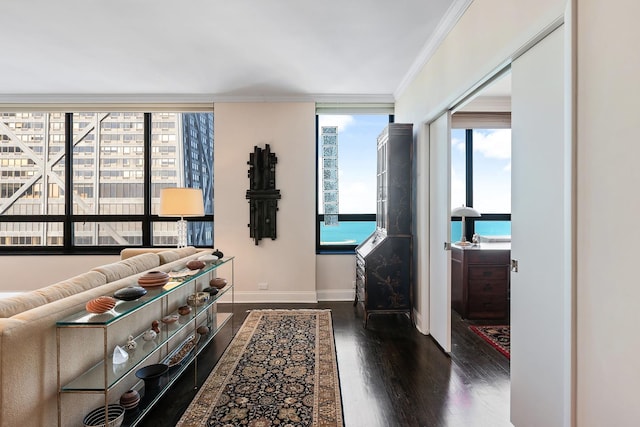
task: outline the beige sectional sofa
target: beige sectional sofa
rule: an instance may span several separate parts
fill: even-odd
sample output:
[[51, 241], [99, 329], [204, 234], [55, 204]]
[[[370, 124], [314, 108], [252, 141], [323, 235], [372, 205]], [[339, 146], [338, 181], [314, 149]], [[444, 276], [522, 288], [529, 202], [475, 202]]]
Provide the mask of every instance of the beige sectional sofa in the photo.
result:
[[[107, 265], [98, 266], [87, 272], [52, 285], [16, 296], [0, 300], [0, 427], [56, 426], [58, 422], [58, 399], [56, 322], [79, 311], [83, 310], [87, 301], [102, 295], [112, 295], [116, 290], [137, 284], [137, 278], [149, 270], [168, 271], [182, 267], [190, 260], [201, 256], [203, 252], [190, 247], [171, 250], [151, 250], [139, 249], [123, 251], [120, 261]], [[63, 384], [95, 364], [104, 354], [104, 335], [102, 329], [93, 334], [74, 334], [73, 330], [61, 330], [61, 380]], [[91, 395], [63, 393], [62, 426], [82, 426], [82, 418], [89, 410], [104, 403], [104, 394]], [[128, 334], [135, 334], [145, 330], [159, 312], [151, 309], [126, 318], [109, 331], [109, 342], [107, 348], [122, 344]], [[121, 385], [110, 393], [110, 403], [117, 403], [119, 396], [131, 386], [131, 381], [123, 381]]]

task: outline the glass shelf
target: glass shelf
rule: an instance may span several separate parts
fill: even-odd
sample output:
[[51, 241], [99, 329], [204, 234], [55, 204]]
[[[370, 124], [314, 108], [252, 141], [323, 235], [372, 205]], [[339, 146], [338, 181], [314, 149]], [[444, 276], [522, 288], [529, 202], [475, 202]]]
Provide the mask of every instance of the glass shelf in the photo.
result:
[[[178, 321], [172, 324], [160, 324], [160, 332], [155, 340], [144, 341], [141, 334], [134, 338], [137, 344], [135, 350], [129, 351], [129, 356], [126, 362], [119, 364], [113, 364], [111, 352], [108, 358], [100, 362], [81, 375], [62, 387], [59, 391], [66, 392], [83, 391], [87, 392], [104, 391], [106, 383], [107, 389], [112, 388], [119, 380], [141, 365], [156, 349], [160, 348], [185, 328], [193, 325], [194, 317], [205, 312], [224, 295], [230, 290], [232, 286], [227, 285], [200, 307], [192, 307], [195, 309], [188, 315], [179, 317]], [[208, 335], [215, 335], [219, 328], [217, 320], [215, 326]], [[106, 367], [107, 380], [105, 384], [105, 362]], [[224, 315], [229, 313], [219, 313]], [[199, 342], [199, 346], [204, 345]], [[220, 320], [229, 320], [225, 318]]]
[[[234, 257], [226, 257], [209, 264], [197, 272], [192, 272], [186, 268], [174, 273], [191, 273], [187, 275], [177, 274], [165, 286], [147, 287], [147, 294], [134, 301], [118, 301], [114, 308], [103, 314], [94, 314], [83, 310], [56, 322], [58, 385], [58, 426], [63, 426], [62, 396], [75, 393], [83, 394], [104, 394], [105, 405], [117, 400], [117, 396], [111, 395], [115, 388], [140, 368], [159, 360], [165, 363], [173, 352], [185, 341], [186, 337], [197, 334], [196, 328], [206, 326], [210, 329], [207, 334], [201, 335], [193, 350], [179, 363], [169, 368], [168, 372], [161, 378], [161, 386], [157, 389], [146, 391], [142, 388], [140, 392], [142, 398], [136, 411], [126, 413], [123, 426], [132, 427], [138, 424], [168, 389], [189, 366], [198, 366], [197, 358], [200, 353], [233, 317], [234, 291]], [[175, 323], [159, 323], [160, 331], [154, 340], [146, 341], [143, 338], [145, 331], [133, 337], [136, 343], [135, 349], [127, 351], [128, 359], [122, 364], [113, 364], [113, 348], [107, 348], [109, 331], [120, 320], [146, 309], [154, 313], [159, 310], [161, 318], [176, 314], [179, 318]], [[60, 384], [61, 370], [65, 368], [60, 359], [62, 342], [69, 334], [76, 334], [83, 330], [100, 330], [104, 336], [104, 351], [102, 356], [97, 359], [97, 363], [65, 384]], [[206, 279], [207, 284], [217, 269], [226, 265], [229, 270], [230, 282], [201, 305], [192, 305], [190, 313], [180, 316], [176, 308], [170, 313], [168, 305], [172, 295], [181, 295], [186, 291], [192, 292], [200, 286], [200, 278]], [[223, 307], [230, 301], [231, 312], [223, 308], [223, 312], [218, 312], [218, 302], [222, 301]], [[141, 379], [137, 379], [134, 388], [140, 388]], [[159, 306], [150, 304], [157, 301], [161, 302]]]
[[163, 286], [145, 288], [148, 293], [134, 301], [118, 301], [113, 309], [105, 313], [99, 314], [90, 313], [85, 310], [58, 321], [56, 325], [60, 327], [87, 327], [106, 326], [121, 319], [143, 307], [165, 296], [174, 290], [185, 286], [198, 278], [207, 274], [232, 261], [234, 257], [225, 257], [204, 268], [192, 275], [187, 276], [184, 278], [174, 278], [168, 283]]
[[[232, 313], [217, 313], [216, 318], [215, 329], [212, 324], [207, 324], [211, 329], [209, 333], [201, 338], [197, 345], [195, 350], [189, 355], [179, 364], [170, 368], [168, 372], [160, 378], [160, 389], [164, 391], [170, 387], [191, 364], [198, 355], [215, 336], [220, 329], [222, 329], [233, 316]], [[149, 393], [145, 392], [142, 394], [140, 402], [135, 411], [125, 412], [125, 418], [121, 427], [135, 426], [152, 408], [163, 395], [163, 392], [153, 391]]]

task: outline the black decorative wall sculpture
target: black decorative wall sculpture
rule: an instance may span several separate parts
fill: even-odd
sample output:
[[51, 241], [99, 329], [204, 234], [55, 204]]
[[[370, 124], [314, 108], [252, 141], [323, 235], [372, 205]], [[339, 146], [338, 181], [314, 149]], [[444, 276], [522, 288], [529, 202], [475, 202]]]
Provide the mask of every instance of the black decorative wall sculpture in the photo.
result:
[[276, 153], [271, 153], [269, 144], [266, 144], [265, 149], [254, 146], [254, 152], [250, 154], [248, 175], [250, 182], [250, 188], [246, 193], [246, 197], [249, 201], [250, 207], [250, 222], [248, 225], [250, 229], [250, 237], [254, 239], [256, 246], [263, 237], [269, 237], [274, 241], [276, 238], [276, 214], [278, 209], [277, 200], [281, 198], [280, 191], [275, 188], [276, 184], [275, 177], [275, 168], [277, 161]]

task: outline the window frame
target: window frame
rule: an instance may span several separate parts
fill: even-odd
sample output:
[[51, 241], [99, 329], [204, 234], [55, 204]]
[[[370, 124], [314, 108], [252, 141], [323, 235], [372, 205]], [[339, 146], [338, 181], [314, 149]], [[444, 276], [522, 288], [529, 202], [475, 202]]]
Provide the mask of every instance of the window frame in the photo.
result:
[[[324, 220], [324, 214], [319, 214], [319, 204], [320, 196], [319, 191], [321, 178], [319, 116], [322, 115], [331, 114], [331, 112], [320, 111], [316, 111], [315, 122], [316, 166], [315, 194], [316, 206], [316, 219], [315, 223], [316, 227], [316, 254], [323, 255], [338, 254], [353, 255], [358, 244], [340, 245], [321, 245], [321, 224]], [[394, 114], [375, 112], [380, 108], [389, 110], [387, 106], [373, 105], [371, 111], [367, 111], [366, 107], [360, 106], [344, 106], [332, 114], [340, 114], [365, 115], [369, 114], [384, 115], [388, 116], [388, 123], [393, 123], [395, 118]], [[338, 213], [338, 222], [363, 221], [377, 223], [377, 213], [365, 214], [342, 214]], [[377, 144], [375, 140], [370, 143]]]
[[[192, 113], [214, 113], [212, 106], [189, 108], [185, 106], [169, 106], [140, 109], [130, 107], [120, 108], [111, 106], [106, 111], [104, 106], [95, 105], [79, 108], [43, 108], [28, 110], [3, 106], [0, 112], [23, 113], [42, 113], [47, 114], [65, 111], [64, 162], [65, 166], [64, 177], [65, 192], [64, 197], [64, 215], [0, 215], [0, 223], [62, 223], [63, 231], [63, 244], [59, 246], [22, 246], [0, 245], [0, 255], [106, 255], [119, 254], [124, 248], [137, 247], [153, 247], [152, 230], [155, 222], [176, 222], [181, 218], [163, 217], [151, 213], [152, 207], [152, 133], [153, 129], [152, 114], [161, 111], [179, 114]], [[73, 191], [66, 191], [73, 188], [73, 114], [77, 112], [112, 112], [123, 113], [132, 112], [144, 114], [143, 129], [143, 186], [143, 214], [73, 214]], [[140, 245], [129, 244], [125, 245], [91, 246], [74, 245], [74, 225], [83, 222], [91, 223], [118, 222], [140, 222], [142, 230], [142, 241]], [[214, 214], [206, 214], [198, 217], [190, 217], [189, 221], [214, 221]], [[165, 247], [163, 244], [155, 247]]]
[[[452, 129], [456, 128], [465, 130], [465, 202], [465, 206], [474, 207], [473, 188], [474, 183], [473, 176], [473, 133], [474, 129], [496, 129], [500, 128], [507, 129], [511, 129], [510, 124], [510, 114], [508, 114], [508, 120], [509, 126], [501, 126], [496, 124], [478, 123], [474, 125], [465, 123], [467, 126], [452, 126]], [[476, 221], [507, 221], [511, 222], [511, 213], [481, 213], [482, 217], [465, 217], [465, 232], [467, 241], [471, 241], [474, 233], [475, 235], [475, 225]], [[506, 114], [489, 114], [488, 112], [487, 117], [498, 116], [500, 120], [506, 120]], [[451, 221], [461, 221], [461, 216], [452, 216]]]

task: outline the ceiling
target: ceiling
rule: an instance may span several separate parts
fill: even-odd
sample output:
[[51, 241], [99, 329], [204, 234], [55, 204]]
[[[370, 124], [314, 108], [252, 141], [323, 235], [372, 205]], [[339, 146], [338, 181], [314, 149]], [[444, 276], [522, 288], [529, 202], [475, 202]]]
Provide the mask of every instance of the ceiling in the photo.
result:
[[398, 2], [379, 0], [237, 0], [233, 1], [211, 0], [172, 1], [164, 0], [120, 0], [100, 1], [74, 0], [21, 0], [3, 2], [0, 18], [0, 101], [73, 97], [157, 97], [169, 99], [288, 99], [393, 101], [394, 97], [428, 59], [472, 0], [405, 0]]

